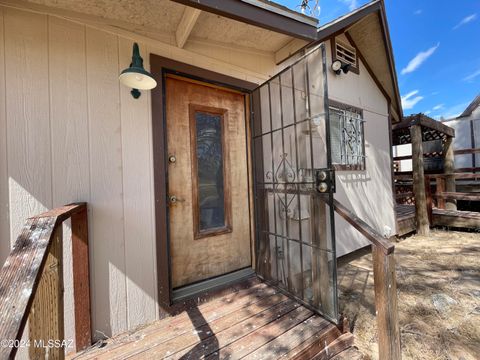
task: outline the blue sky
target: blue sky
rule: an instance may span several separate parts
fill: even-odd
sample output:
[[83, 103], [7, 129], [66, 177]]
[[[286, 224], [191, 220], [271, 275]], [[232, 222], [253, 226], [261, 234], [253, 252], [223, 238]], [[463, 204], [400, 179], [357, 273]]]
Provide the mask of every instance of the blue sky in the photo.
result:
[[[460, 0], [454, 1], [440, 0], [385, 0], [400, 90], [405, 115], [421, 112], [438, 119], [442, 117], [449, 118], [459, 115], [480, 91], [480, 0]], [[368, 2], [364, 0], [318, 0], [320, 8], [316, 13], [322, 25]], [[300, 12], [299, 4], [302, 0], [277, 0], [275, 1]], [[309, 1], [311, 6], [317, 1]]]

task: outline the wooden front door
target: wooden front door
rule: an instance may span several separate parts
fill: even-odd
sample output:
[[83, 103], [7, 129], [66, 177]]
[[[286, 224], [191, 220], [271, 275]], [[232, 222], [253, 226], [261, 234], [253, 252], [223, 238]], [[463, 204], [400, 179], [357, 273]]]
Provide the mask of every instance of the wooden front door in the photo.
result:
[[168, 180], [170, 245], [172, 285], [175, 288], [251, 266], [250, 227], [248, 176], [245, 122], [245, 98], [243, 94], [176, 77], [166, 77], [166, 106], [168, 157]]

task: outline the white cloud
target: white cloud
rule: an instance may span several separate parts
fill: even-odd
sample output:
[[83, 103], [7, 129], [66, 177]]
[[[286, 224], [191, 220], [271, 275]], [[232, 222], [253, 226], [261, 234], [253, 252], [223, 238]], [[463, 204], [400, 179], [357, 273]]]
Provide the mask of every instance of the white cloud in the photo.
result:
[[463, 103], [452, 106], [447, 108], [441, 113], [439, 113], [435, 114], [434, 118], [439, 119], [441, 118], [448, 119], [454, 118], [460, 115], [465, 109], [469, 104], [468, 102], [464, 103]]
[[471, 82], [477, 77], [480, 76], [480, 69], [478, 69], [478, 70], [467, 76], [463, 79], [464, 81]]
[[351, 11], [355, 10], [358, 6], [358, 1], [356, 0], [339, 0], [343, 3], [347, 5], [350, 11]]
[[473, 21], [477, 18], [477, 14], [475, 13], [468, 16], [467, 16], [460, 21], [457, 25], [453, 27], [453, 30], [455, 30], [466, 24], [467, 24]]
[[418, 15], [422, 14], [423, 10], [421, 9], [416, 9], [418, 10], [414, 11], [414, 15]]
[[435, 106], [434, 106], [432, 110], [434, 111], [439, 110], [444, 108], [444, 104], [439, 104]]
[[427, 115], [431, 114], [431, 111], [429, 110], [427, 111], [425, 111], [424, 114]]
[[402, 75], [413, 72], [435, 52], [438, 47], [439, 47], [440, 43], [438, 43], [438, 44], [425, 51], [419, 52], [408, 64], [401, 72]]
[[408, 110], [413, 108], [417, 103], [423, 99], [423, 96], [415, 96], [420, 92], [417, 90], [415, 90], [401, 97], [402, 106], [404, 110]]

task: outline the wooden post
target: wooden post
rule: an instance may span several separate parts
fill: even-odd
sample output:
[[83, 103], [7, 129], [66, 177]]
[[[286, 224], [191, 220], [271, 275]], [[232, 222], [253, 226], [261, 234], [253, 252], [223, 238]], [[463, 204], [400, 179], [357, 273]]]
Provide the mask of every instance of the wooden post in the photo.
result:
[[50, 248], [45, 265], [34, 299], [29, 318], [29, 336], [30, 340], [29, 355], [30, 359], [65, 359], [65, 348], [56, 343], [64, 341], [64, 311], [63, 294], [64, 290], [63, 275], [63, 246], [62, 239], [63, 235], [62, 224], [55, 227]]
[[401, 360], [400, 334], [399, 330], [397, 304], [396, 276], [395, 271], [395, 261], [393, 252], [387, 255], [382, 249], [372, 244], [373, 257], [375, 298], [377, 325], [378, 331], [379, 359]]
[[416, 221], [417, 233], [421, 235], [428, 235], [430, 230], [429, 225], [425, 190], [424, 167], [423, 155], [422, 132], [421, 125], [413, 125], [410, 129], [412, 143], [413, 187], [415, 199]]
[[[453, 137], [447, 137], [444, 146], [444, 172], [447, 176], [446, 177], [446, 192], [456, 192], [456, 187], [454, 173], [455, 169], [454, 160], [454, 154]], [[457, 204], [455, 199], [446, 199], [446, 210], [457, 210]]]
[[333, 298], [332, 296], [333, 290], [331, 286], [329, 266], [328, 238], [326, 229], [328, 225], [326, 204], [322, 198], [315, 195], [311, 197], [311, 209], [312, 213], [311, 222], [312, 245], [311, 255], [313, 299], [313, 306], [317, 307], [321, 307], [322, 311], [327, 314], [332, 314], [334, 310]]
[[87, 206], [80, 212], [73, 214], [71, 218], [72, 242], [73, 281], [74, 301], [75, 335], [76, 352], [80, 351], [90, 346], [92, 342], [91, 333], [91, 310], [90, 303], [89, 268], [88, 226], [88, 217]]
[[445, 179], [442, 177], [437, 177], [436, 180], [436, 191], [437, 205], [439, 209], [445, 209], [445, 199], [441, 196], [445, 191]]
[[433, 203], [431, 189], [431, 181], [430, 176], [425, 176], [425, 183], [426, 197], [427, 211], [429, 223], [431, 225], [433, 225]]

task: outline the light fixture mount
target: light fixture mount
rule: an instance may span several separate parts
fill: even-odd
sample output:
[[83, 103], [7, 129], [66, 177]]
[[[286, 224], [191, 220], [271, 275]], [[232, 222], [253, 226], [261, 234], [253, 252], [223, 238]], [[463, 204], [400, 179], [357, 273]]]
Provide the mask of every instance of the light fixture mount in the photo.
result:
[[343, 70], [344, 75], [345, 73], [346, 75], [349, 71], [351, 67], [351, 64], [347, 63], [342, 63], [342, 61], [338, 60], [334, 60], [336, 61], [333, 61], [331, 66], [332, 70], [336, 75], [340, 75]]
[[336, 60], [332, 63], [331, 67], [335, 74], [340, 75], [342, 66], [342, 62], [340, 60]]
[[139, 98], [141, 94], [139, 90], [149, 90], [154, 88], [158, 85], [156, 81], [153, 77], [152, 74], [145, 70], [143, 66], [143, 60], [140, 54], [138, 43], [134, 43], [133, 46], [132, 60], [129, 68], [124, 69], [119, 76], [119, 81], [124, 85], [128, 87], [132, 88], [131, 93], [134, 98], [137, 99]]

